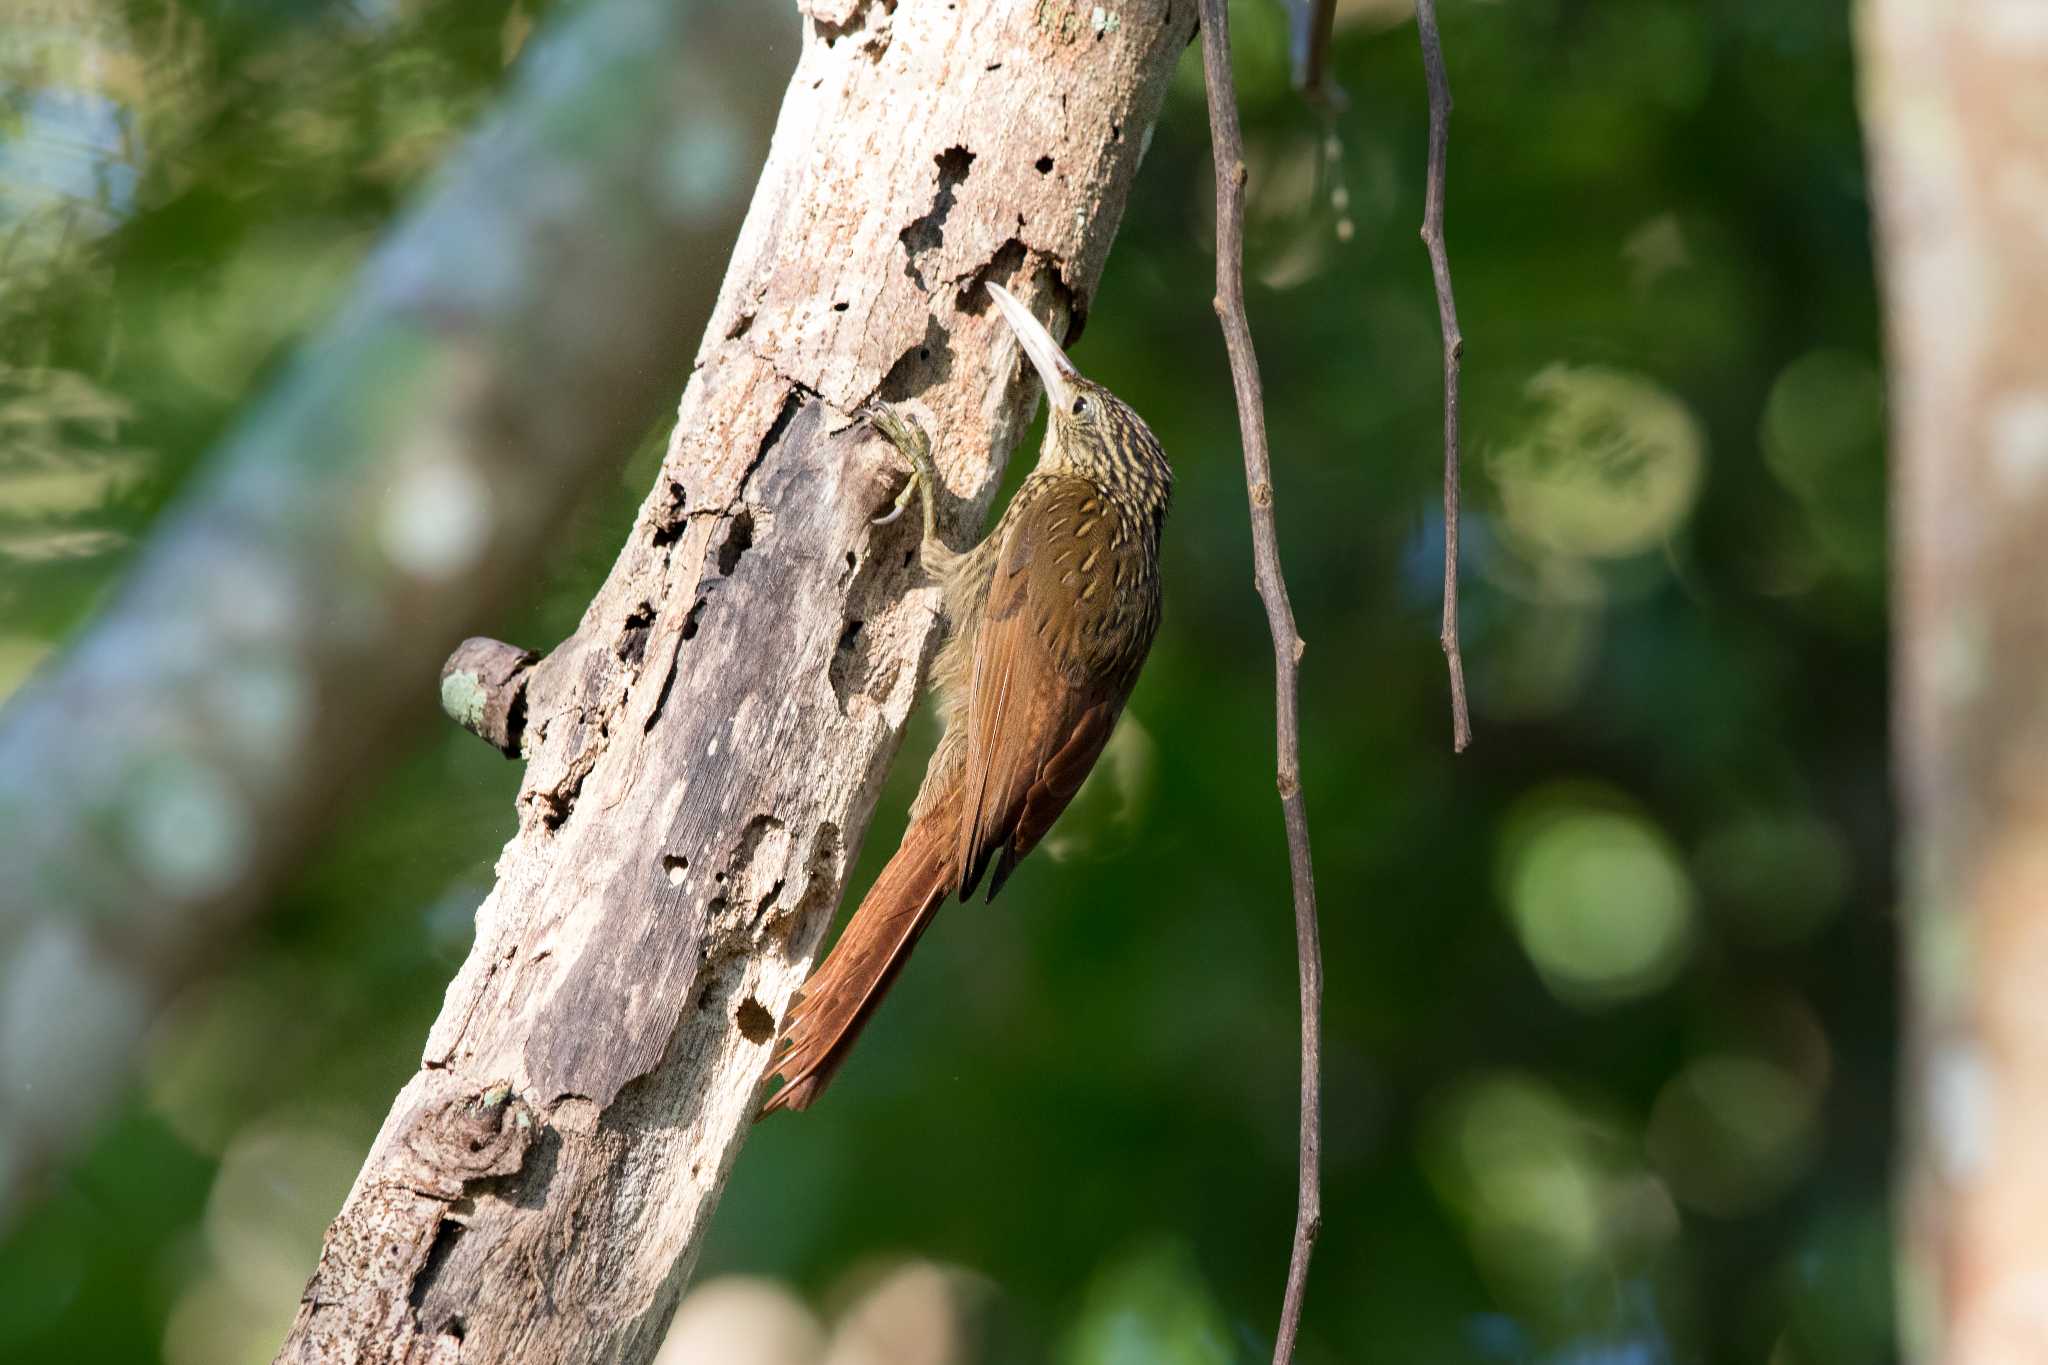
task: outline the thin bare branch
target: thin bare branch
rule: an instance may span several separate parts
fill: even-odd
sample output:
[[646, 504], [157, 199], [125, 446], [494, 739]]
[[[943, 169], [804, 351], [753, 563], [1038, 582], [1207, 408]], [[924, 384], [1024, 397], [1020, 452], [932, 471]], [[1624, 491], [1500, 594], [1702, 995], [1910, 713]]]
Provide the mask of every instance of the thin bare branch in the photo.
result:
[[1288, 838], [1299, 963], [1301, 1042], [1300, 1162], [1297, 1219], [1274, 1361], [1284, 1365], [1292, 1359], [1299, 1328], [1309, 1263], [1320, 1228], [1320, 1046], [1322, 975], [1315, 887], [1299, 760], [1298, 663], [1305, 645], [1298, 635], [1279, 558], [1271, 470], [1259, 373], [1244, 303], [1242, 253], [1246, 168], [1230, 64], [1227, 0], [1201, 0], [1201, 22], [1204, 65], [1216, 177], [1217, 310], [1229, 355], [1245, 457], [1257, 587], [1267, 614], [1275, 655], [1278, 786]]
[[1453, 104], [1444, 62], [1434, 0], [1416, 0], [1417, 21], [1428, 91], [1429, 127], [1425, 211], [1421, 234], [1429, 254], [1439, 309], [1443, 344], [1444, 400], [1444, 511], [1445, 547], [1441, 644], [1448, 663], [1454, 726], [1454, 750], [1461, 753], [1472, 741], [1458, 622], [1459, 492], [1459, 381], [1463, 342], [1457, 316], [1443, 229], [1449, 117]]

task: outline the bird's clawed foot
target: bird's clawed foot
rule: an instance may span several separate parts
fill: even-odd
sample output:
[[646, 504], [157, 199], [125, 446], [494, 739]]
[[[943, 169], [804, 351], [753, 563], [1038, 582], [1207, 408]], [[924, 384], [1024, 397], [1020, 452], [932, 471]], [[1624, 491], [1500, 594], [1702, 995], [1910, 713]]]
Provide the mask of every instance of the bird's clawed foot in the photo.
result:
[[915, 419], [893, 405], [877, 400], [864, 407], [862, 414], [877, 431], [892, 443], [911, 465], [911, 474], [889, 512], [873, 520], [875, 525], [887, 525], [898, 519], [913, 497], [922, 494], [924, 500], [926, 528], [929, 535], [933, 518], [932, 500], [937, 481], [929, 436]]

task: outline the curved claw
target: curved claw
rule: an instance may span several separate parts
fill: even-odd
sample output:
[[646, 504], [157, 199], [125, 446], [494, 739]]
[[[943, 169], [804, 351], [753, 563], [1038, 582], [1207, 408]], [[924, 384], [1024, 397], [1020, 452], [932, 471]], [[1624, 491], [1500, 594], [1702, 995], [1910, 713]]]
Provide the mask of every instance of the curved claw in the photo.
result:
[[[899, 412], [889, 404], [876, 400], [864, 406], [860, 414], [911, 464], [911, 473], [889, 513], [871, 520], [873, 526], [886, 526], [898, 520], [913, 497], [930, 488], [935, 480], [931, 466], [929, 438], [915, 419]], [[930, 523], [929, 494], [927, 490], [927, 531]]]

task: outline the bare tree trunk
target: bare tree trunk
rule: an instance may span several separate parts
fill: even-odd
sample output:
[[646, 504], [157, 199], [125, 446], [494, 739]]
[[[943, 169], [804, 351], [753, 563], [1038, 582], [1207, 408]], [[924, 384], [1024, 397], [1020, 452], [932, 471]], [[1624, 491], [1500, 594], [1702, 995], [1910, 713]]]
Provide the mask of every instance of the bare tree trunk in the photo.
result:
[[2048, 528], [2048, 19], [2039, 5], [1950, 0], [1865, 0], [1861, 15], [1864, 108], [1876, 186], [1892, 373], [1898, 758], [1906, 844], [1907, 1037], [1901, 1291], [1909, 1358], [1965, 1365], [2048, 1359], [2048, 691], [2048, 590], [2044, 590], [2043, 534]]
[[769, 1041], [830, 920], [934, 636], [936, 598], [912, 568], [915, 527], [869, 528], [903, 476], [853, 413], [876, 396], [919, 404], [938, 440], [955, 536], [980, 517], [1036, 394], [980, 284], [993, 278], [1076, 328], [1099, 274], [1175, 59], [1194, 31], [1193, 0], [1087, 5], [816, 0], [768, 160], [658, 480], [613, 571], [574, 635], [531, 670], [455, 668], [457, 693], [523, 685], [526, 769], [515, 836], [415, 1078], [402, 1090], [326, 1243], [281, 1361], [644, 1361], [658, 1342], [755, 1109]]

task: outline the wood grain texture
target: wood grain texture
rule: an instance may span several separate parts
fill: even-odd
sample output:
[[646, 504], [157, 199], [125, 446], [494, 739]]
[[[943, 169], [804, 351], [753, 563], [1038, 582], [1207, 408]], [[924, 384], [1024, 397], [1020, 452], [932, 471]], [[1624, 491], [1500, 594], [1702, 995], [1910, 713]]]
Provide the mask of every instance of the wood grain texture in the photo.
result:
[[[915, 529], [868, 527], [902, 479], [891, 451], [848, 415], [874, 396], [909, 402], [936, 437], [952, 540], [980, 518], [1037, 392], [980, 283], [992, 278], [1079, 329], [1175, 60], [1194, 32], [1190, 0], [1121, 5], [1115, 26], [1095, 26], [1090, 5], [874, 3], [814, 7], [767, 162], [653, 492], [580, 628], [530, 673], [518, 834], [506, 848], [469, 959], [328, 1240], [280, 1359], [298, 1361], [639, 1361], [650, 1357], [688, 1274], [707, 1219], [751, 1121], [770, 1039], [827, 926], [935, 637], [934, 592], [913, 568]], [[469, 1146], [479, 1114], [510, 1113], [480, 1150], [498, 1153], [478, 1168]]]

